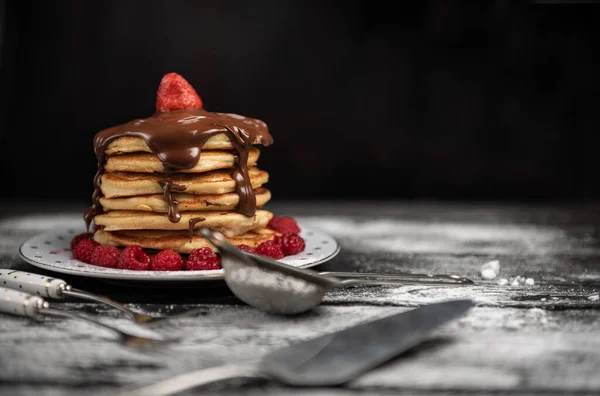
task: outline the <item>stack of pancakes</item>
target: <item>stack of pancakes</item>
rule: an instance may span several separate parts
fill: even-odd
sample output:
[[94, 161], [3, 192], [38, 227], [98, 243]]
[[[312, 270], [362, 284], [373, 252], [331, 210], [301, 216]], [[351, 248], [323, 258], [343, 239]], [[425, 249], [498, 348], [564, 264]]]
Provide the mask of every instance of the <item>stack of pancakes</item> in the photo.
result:
[[196, 248], [211, 247], [203, 238], [197, 235], [198, 228], [205, 227], [222, 233], [235, 245], [243, 244], [255, 247], [263, 242], [274, 238], [274, 232], [266, 228], [273, 214], [261, 208], [271, 199], [271, 192], [262, 186], [268, 182], [268, 173], [256, 167], [260, 152], [256, 146], [249, 147], [247, 167], [249, 180], [256, 200], [256, 210], [253, 216], [237, 212], [240, 200], [232, 174], [239, 158], [227, 134], [221, 133], [210, 137], [201, 148], [200, 158], [193, 168], [180, 170], [166, 175], [162, 162], [141, 137], [123, 136], [110, 142], [106, 147], [104, 153], [106, 159], [100, 181], [101, 196], [99, 202], [104, 213], [95, 215], [93, 219], [98, 228], [93, 239], [102, 244], [121, 246], [138, 245], [146, 249], [163, 250], [169, 249], [182, 253], [187, 253]]

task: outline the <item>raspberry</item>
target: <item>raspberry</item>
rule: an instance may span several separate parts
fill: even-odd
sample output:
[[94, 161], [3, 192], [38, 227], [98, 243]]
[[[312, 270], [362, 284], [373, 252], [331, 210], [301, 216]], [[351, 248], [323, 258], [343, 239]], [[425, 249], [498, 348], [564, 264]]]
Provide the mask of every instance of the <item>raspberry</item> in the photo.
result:
[[237, 245], [237, 247], [238, 249], [248, 253], [256, 253], [256, 250], [252, 247], [248, 245], [244, 244], [240, 244], [242, 245]]
[[262, 243], [256, 248], [256, 253], [260, 255], [266, 256], [275, 259], [280, 259], [284, 257], [284, 254], [281, 246], [274, 241], [270, 240]]
[[185, 265], [186, 270], [194, 271], [195, 270], [215, 270], [220, 269], [219, 261], [218, 257], [214, 251], [209, 248], [199, 248], [191, 251]]
[[119, 261], [120, 253], [117, 247], [105, 245], [101, 245], [96, 247], [92, 254], [90, 263], [94, 265], [103, 267], [112, 268], [117, 268], [117, 266]]
[[284, 254], [286, 256], [294, 255], [301, 252], [305, 249], [305, 242], [303, 238], [296, 234], [287, 232], [280, 236], [276, 237], [275, 241], [281, 246]]
[[176, 73], [169, 73], [164, 75], [160, 83], [157, 93], [156, 108], [157, 112], [165, 112], [182, 109], [200, 109], [203, 105], [202, 101], [192, 86], [180, 75]]
[[150, 258], [143, 250], [140, 246], [134, 245], [125, 248], [122, 252], [120, 258], [119, 256], [118, 268], [122, 269], [139, 270], [149, 270], [150, 266]]
[[89, 232], [85, 232], [77, 235], [73, 237], [70, 243], [70, 247], [72, 251], [73, 251], [77, 244], [83, 240], [87, 239], [91, 239], [93, 237], [93, 233]]
[[267, 225], [267, 228], [274, 230], [281, 233], [285, 233], [289, 232], [298, 234], [301, 231], [296, 222], [294, 218], [288, 216], [282, 217], [273, 216]]
[[163, 250], [157, 254], [154, 258], [151, 263], [151, 269], [157, 271], [178, 271], [182, 269], [183, 265], [183, 261], [180, 255], [176, 252], [172, 250]]
[[81, 261], [85, 263], [91, 263], [92, 256], [95, 249], [100, 244], [90, 239], [83, 239], [78, 243], [72, 251], [73, 257], [77, 260]]

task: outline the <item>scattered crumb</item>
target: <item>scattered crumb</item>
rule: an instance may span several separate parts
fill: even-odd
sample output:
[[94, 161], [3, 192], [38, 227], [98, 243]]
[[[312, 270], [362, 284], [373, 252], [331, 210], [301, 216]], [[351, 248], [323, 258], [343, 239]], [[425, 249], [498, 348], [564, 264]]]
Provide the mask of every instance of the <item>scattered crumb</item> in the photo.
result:
[[497, 274], [499, 273], [500, 269], [500, 265], [499, 260], [493, 260], [486, 263], [481, 267], [481, 271], [483, 272], [484, 271], [487, 269], [489, 269], [493, 271]]
[[548, 299], [544, 298], [541, 298], [541, 301], [545, 301]]
[[[500, 264], [499, 260], [491, 260], [482, 265], [480, 272], [480, 274], [483, 279], [490, 280], [494, 279], [498, 276], [500, 269]], [[498, 279], [497, 285], [502, 286], [510, 285], [511, 286], [531, 286], [535, 285], [535, 280], [532, 278], [527, 278], [521, 275], [518, 275], [507, 279], [505, 278]]]
[[500, 268], [499, 261], [497, 260], [492, 260], [482, 265], [480, 272], [482, 278], [488, 280], [490, 280], [495, 279], [499, 272]]
[[528, 286], [532, 286], [535, 284], [535, 280], [532, 278], [526, 278], [523, 276], [518, 275], [507, 280], [502, 280], [502, 279], [498, 281], [498, 285], [522, 286], [524, 285]]
[[496, 278], [497, 274], [496, 272], [491, 269], [488, 268], [481, 271], [481, 276], [483, 279], [490, 280]]
[[599, 301], [600, 299], [600, 294], [593, 294], [587, 297], [587, 299], [591, 301]]

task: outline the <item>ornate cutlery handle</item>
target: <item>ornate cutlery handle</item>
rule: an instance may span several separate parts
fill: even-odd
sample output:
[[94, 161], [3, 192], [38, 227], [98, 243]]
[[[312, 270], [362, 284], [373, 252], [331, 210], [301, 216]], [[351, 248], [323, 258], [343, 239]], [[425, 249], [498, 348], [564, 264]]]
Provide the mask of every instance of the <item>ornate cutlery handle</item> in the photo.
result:
[[0, 287], [0, 312], [6, 313], [19, 316], [24, 316], [32, 318], [37, 318], [40, 309], [44, 307], [45, 301], [41, 297], [11, 289]]
[[60, 279], [14, 270], [6, 269], [0, 269], [0, 286], [22, 291], [44, 297], [55, 298], [63, 298], [64, 296], [62, 292], [68, 284], [65, 281]]
[[64, 280], [15, 270], [5, 269], [0, 269], [0, 287], [4, 287], [37, 295], [43, 297], [59, 299], [61, 298], [72, 297], [84, 299], [111, 306], [125, 313], [137, 323], [159, 322], [163, 318], [152, 318], [146, 315], [137, 313], [123, 305], [106, 297], [93, 294], [80, 290], [74, 289], [69, 285]]

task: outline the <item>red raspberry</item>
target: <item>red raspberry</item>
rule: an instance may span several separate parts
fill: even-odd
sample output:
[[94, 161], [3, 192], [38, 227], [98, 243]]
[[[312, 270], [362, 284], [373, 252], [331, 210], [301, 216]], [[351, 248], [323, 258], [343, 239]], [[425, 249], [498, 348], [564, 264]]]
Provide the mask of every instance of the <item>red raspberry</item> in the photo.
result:
[[191, 251], [185, 265], [186, 270], [192, 271], [199, 270], [215, 270], [220, 269], [219, 261], [218, 257], [214, 251], [209, 248], [201, 248], [195, 249]]
[[282, 217], [273, 216], [267, 225], [267, 228], [274, 230], [281, 233], [285, 233], [289, 232], [298, 234], [301, 231], [296, 222], [294, 218], [288, 216]]
[[77, 235], [73, 237], [70, 243], [70, 247], [72, 252], [77, 245], [77, 244], [83, 240], [90, 239], [93, 237], [93, 233], [89, 232], [85, 232]]
[[119, 256], [118, 268], [122, 269], [139, 270], [150, 270], [150, 258], [143, 250], [140, 246], [134, 245], [125, 248], [122, 252], [120, 258]]
[[157, 93], [156, 106], [157, 112], [165, 112], [182, 109], [200, 109], [203, 105], [202, 101], [192, 86], [180, 75], [176, 73], [168, 73], [162, 77]]
[[296, 234], [287, 232], [280, 236], [276, 237], [275, 241], [281, 246], [284, 254], [286, 256], [294, 255], [301, 252], [305, 249], [305, 242], [303, 238]]
[[120, 254], [119, 249], [114, 246], [101, 245], [96, 247], [92, 254], [90, 263], [94, 265], [103, 267], [112, 268], [117, 268], [119, 260]]
[[95, 249], [100, 244], [90, 239], [83, 239], [78, 243], [72, 251], [73, 257], [77, 260], [90, 264], [93, 253]]
[[266, 256], [275, 259], [280, 259], [284, 257], [284, 254], [281, 246], [274, 241], [270, 240], [262, 243], [256, 248], [256, 253], [260, 255]]
[[157, 254], [152, 261], [151, 265], [151, 269], [157, 271], [178, 271], [182, 269], [183, 265], [183, 261], [180, 255], [176, 252], [172, 250], [163, 250]]
[[256, 253], [256, 250], [252, 247], [248, 245], [244, 244], [240, 244], [242, 245], [237, 245], [237, 247], [238, 249], [248, 253]]

